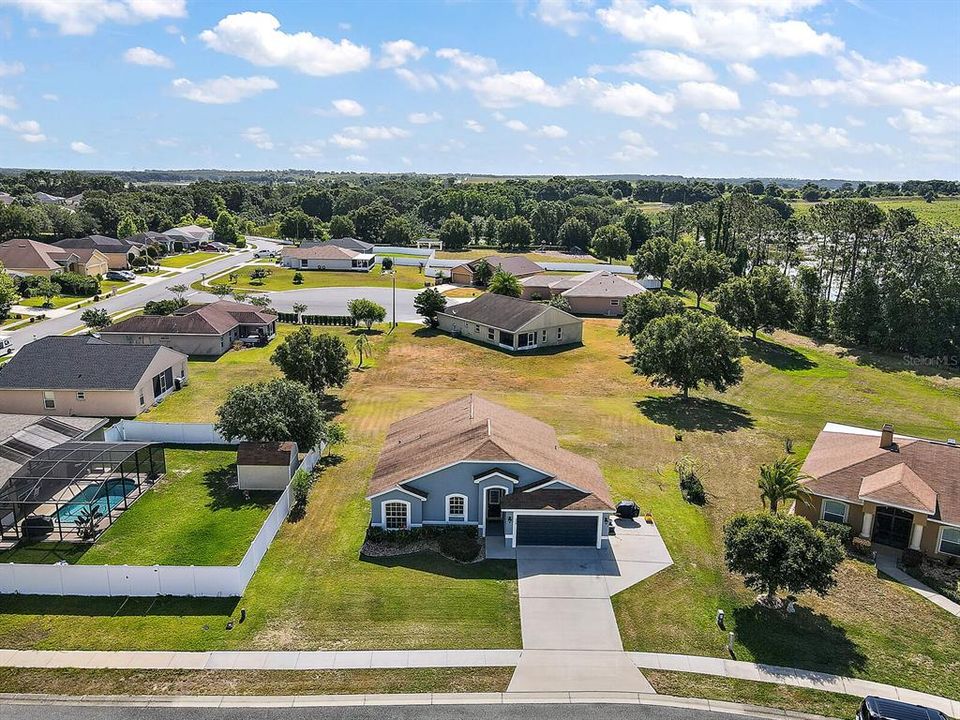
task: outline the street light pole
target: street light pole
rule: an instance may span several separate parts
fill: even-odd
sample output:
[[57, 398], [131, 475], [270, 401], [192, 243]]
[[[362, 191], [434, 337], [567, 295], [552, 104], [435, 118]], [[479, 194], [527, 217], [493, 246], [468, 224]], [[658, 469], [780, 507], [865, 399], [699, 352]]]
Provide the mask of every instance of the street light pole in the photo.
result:
[[391, 274], [392, 274], [393, 302], [393, 314], [392, 329], [395, 329], [397, 325], [396, 318], [396, 272], [394, 269]]

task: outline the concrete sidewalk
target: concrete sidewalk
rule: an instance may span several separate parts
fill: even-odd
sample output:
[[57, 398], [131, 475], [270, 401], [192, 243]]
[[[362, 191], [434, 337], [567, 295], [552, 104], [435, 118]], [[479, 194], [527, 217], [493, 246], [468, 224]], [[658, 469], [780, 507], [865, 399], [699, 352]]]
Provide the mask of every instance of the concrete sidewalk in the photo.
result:
[[960, 618], [960, 604], [952, 601], [903, 571], [897, 565], [897, 560], [896, 556], [878, 553], [876, 560], [877, 569], [899, 583], [904, 585], [937, 606], [956, 617]]

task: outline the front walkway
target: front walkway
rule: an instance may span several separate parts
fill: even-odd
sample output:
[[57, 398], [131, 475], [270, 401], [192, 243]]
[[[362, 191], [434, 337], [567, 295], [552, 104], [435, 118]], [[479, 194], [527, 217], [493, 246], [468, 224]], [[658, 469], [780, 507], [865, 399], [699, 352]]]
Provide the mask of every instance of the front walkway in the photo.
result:
[[653, 689], [624, 652], [616, 619], [610, 599], [612, 595], [669, 566], [672, 562], [655, 526], [641, 523], [618, 521], [617, 533], [599, 549], [579, 547], [521, 547], [516, 550], [523, 645], [524, 649], [509, 688], [509, 692], [547, 692], [568, 691], [653, 693]]
[[876, 568], [881, 572], [907, 587], [952, 615], [960, 618], [960, 605], [935, 591], [915, 578], [900, 569], [897, 564], [898, 554], [878, 552], [876, 559]]

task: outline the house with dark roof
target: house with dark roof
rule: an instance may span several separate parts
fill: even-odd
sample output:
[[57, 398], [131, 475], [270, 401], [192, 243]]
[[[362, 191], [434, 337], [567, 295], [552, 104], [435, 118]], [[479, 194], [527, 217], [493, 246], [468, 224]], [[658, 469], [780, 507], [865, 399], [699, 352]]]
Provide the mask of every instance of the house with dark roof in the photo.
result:
[[367, 499], [371, 502], [371, 525], [391, 531], [431, 525], [475, 525], [483, 536], [503, 535], [508, 547], [523, 545], [574, 545], [600, 547], [607, 536], [608, 517], [614, 512], [610, 491], [596, 462], [560, 447], [556, 432], [548, 424], [471, 394], [396, 422], [390, 428], [369, 484]]
[[108, 258], [96, 249], [64, 248], [28, 239], [13, 239], [0, 244], [0, 261], [6, 269], [26, 274], [50, 276], [58, 272], [66, 271], [89, 276], [103, 275], [109, 270]]
[[144, 245], [102, 235], [90, 235], [85, 237], [64, 239], [53, 243], [55, 247], [68, 250], [96, 250], [103, 254], [107, 259], [109, 269], [129, 269], [134, 261], [146, 252]]
[[960, 448], [955, 440], [939, 441], [896, 435], [891, 424], [878, 431], [828, 423], [819, 434], [804, 463], [803, 470], [809, 477], [804, 483], [810, 497], [795, 504], [795, 512], [816, 524], [820, 520], [850, 525], [860, 537], [875, 543], [900, 549], [909, 549], [944, 558], [960, 558]]
[[511, 351], [523, 351], [539, 348], [578, 344], [582, 342], [583, 320], [569, 313], [548, 305], [490, 293], [486, 293], [468, 302], [450, 306], [444, 311], [437, 314], [438, 328], [456, 337], [462, 337]]
[[450, 272], [450, 282], [454, 284], [475, 285], [475, 271], [482, 261], [486, 261], [493, 271], [502, 270], [520, 278], [529, 277], [543, 272], [543, 267], [521, 255], [504, 256], [492, 255], [453, 267]]
[[250, 304], [221, 300], [212, 303], [187, 305], [168, 315], [138, 315], [118, 322], [102, 330], [99, 337], [110, 343], [132, 345], [162, 345], [188, 355], [199, 356], [220, 356], [232, 347], [235, 342], [255, 335], [260, 344], [265, 344], [276, 335], [276, 316], [265, 312]]
[[[329, 246], [334, 246], [349, 250], [352, 250], [364, 254], [375, 254], [375, 247], [373, 243], [369, 243], [352, 237], [345, 237], [343, 238], [333, 238], [322, 243]], [[309, 244], [307, 243], [302, 243], [301, 248]], [[319, 243], [308, 243], [314, 245]]]
[[187, 382], [187, 355], [159, 345], [117, 345], [89, 335], [72, 336], [48, 336], [29, 343], [0, 368], [0, 412], [60, 416], [106, 417], [135, 417]]
[[628, 277], [607, 271], [601, 270], [578, 275], [542, 274], [528, 277], [521, 280], [523, 291], [522, 298], [529, 300], [548, 300], [557, 296], [563, 296], [567, 301], [571, 312], [580, 315], [623, 316], [626, 298], [646, 292], [647, 288], [640, 283]]
[[209, 228], [204, 228], [194, 224], [173, 228], [162, 233], [173, 241], [174, 250], [195, 250], [203, 243], [209, 242], [213, 237], [213, 231]]
[[376, 263], [377, 255], [341, 247], [328, 242], [297, 247], [284, 247], [281, 251], [281, 266], [297, 270], [324, 270], [369, 272]]

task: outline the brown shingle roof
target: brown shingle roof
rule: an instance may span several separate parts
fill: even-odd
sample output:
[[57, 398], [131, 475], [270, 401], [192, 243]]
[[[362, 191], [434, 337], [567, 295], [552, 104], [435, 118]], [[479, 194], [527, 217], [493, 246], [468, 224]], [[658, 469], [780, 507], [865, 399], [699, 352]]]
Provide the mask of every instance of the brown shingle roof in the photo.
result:
[[832, 497], [858, 504], [865, 500], [926, 512], [934, 518], [952, 524], [960, 524], [960, 448], [942, 442], [896, 436], [893, 448], [881, 448], [879, 433], [865, 434], [870, 431], [846, 432], [827, 427], [819, 434], [803, 466], [803, 470], [814, 478], [806, 482], [807, 489], [817, 495]]
[[274, 466], [290, 466], [292, 454], [297, 450], [296, 443], [291, 441], [277, 442], [257, 442], [243, 441], [238, 445], [237, 465]]
[[63, 251], [51, 245], [27, 239], [14, 239], [0, 244], [0, 260], [6, 268], [27, 270], [36, 269], [48, 269], [52, 270], [59, 269], [60, 265], [52, 259], [51, 255], [61, 255]]
[[[483, 258], [494, 270], [501, 269], [520, 278], [541, 273], [543, 268], [522, 255], [506, 256], [491, 255]], [[471, 272], [474, 271], [482, 259], [478, 259], [464, 264]]]
[[[447, 315], [513, 332], [518, 330], [549, 310], [551, 306], [491, 293], [485, 293], [470, 301], [453, 306], [439, 314]], [[571, 322], [578, 322], [577, 318], [570, 316]]]
[[320, 259], [322, 260], [351, 259], [361, 254], [357, 251], [330, 245], [318, 245], [309, 247], [284, 247], [281, 252], [282, 257], [291, 257], [299, 259]]
[[275, 321], [276, 317], [262, 312], [254, 305], [229, 301], [218, 301], [214, 303], [187, 305], [173, 314], [164, 316], [146, 315], [132, 317], [110, 326], [102, 331], [101, 335], [108, 339], [111, 335], [121, 333], [160, 334], [223, 335], [240, 325], [267, 325]]
[[501, 499], [501, 507], [505, 509], [552, 510], [611, 510], [610, 504], [602, 500], [592, 493], [587, 493], [576, 490], [552, 489], [544, 489], [527, 492], [519, 491], [508, 494]]
[[518, 462], [541, 471], [548, 477], [559, 479], [596, 496], [610, 507], [610, 493], [599, 467], [595, 462], [560, 447], [554, 429], [545, 423], [474, 395], [469, 395], [396, 422], [391, 426], [369, 485], [369, 495], [375, 495], [419, 476], [461, 461]]

